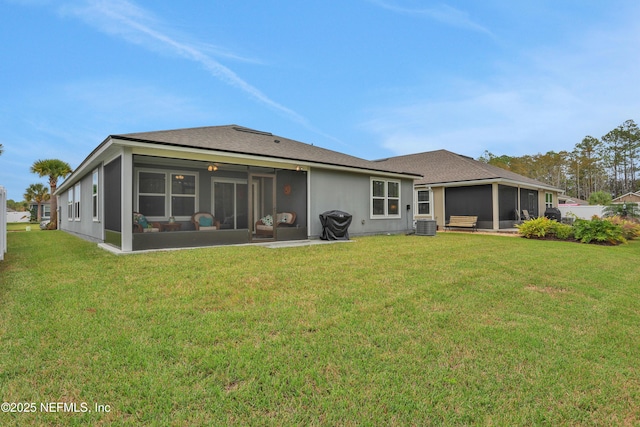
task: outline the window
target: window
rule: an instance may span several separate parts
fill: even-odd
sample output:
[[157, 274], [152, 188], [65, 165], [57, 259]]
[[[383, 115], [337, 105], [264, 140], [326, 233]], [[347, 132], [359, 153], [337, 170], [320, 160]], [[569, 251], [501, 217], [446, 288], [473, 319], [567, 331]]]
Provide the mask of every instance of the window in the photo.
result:
[[400, 218], [400, 181], [394, 181], [372, 178], [371, 181], [371, 218]]
[[551, 193], [545, 193], [545, 204], [546, 208], [552, 208], [553, 206], [553, 194]]
[[74, 188], [74, 193], [73, 214], [75, 221], [79, 221], [81, 212], [80, 209], [81, 203], [80, 205], [81, 199], [81, 184], [77, 183]]
[[94, 170], [92, 177], [92, 212], [93, 220], [96, 221], [99, 219], [98, 205], [99, 183], [99, 177], [98, 170]]
[[71, 188], [68, 191], [68, 210], [67, 214], [68, 216], [68, 220], [71, 221], [73, 220], [73, 208], [74, 194], [74, 190], [75, 189]]
[[171, 174], [171, 216], [190, 216], [195, 212], [196, 190], [196, 179], [195, 175]]
[[137, 176], [137, 203], [136, 210], [149, 218], [157, 220], [164, 220], [173, 215], [177, 220], [187, 220], [196, 212], [197, 200], [197, 175], [192, 173], [139, 170]]
[[417, 215], [431, 215], [430, 204], [431, 206], [430, 199], [430, 190], [417, 190]]
[[166, 173], [143, 172], [139, 172], [138, 179], [138, 206], [137, 210], [148, 217], [166, 217], [165, 213], [166, 197]]

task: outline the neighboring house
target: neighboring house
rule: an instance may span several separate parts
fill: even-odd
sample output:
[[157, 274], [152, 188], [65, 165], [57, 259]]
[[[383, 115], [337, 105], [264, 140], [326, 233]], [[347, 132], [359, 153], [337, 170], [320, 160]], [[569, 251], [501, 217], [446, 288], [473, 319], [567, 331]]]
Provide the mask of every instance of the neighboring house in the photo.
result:
[[[41, 212], [41, 219], [42, 221], [46, 221], [50, 220], [51, 212], [51, 208], [50, 203], [51, 202], [47, 201], [40, 204]], [[29, 211], [37, 212], [38, 207], [38, 203], [33, 202], [29, 204]]]
[[421, 153], [395, 157], [378, 161], [381, 166], [386, 166], [393, 169], [410, 171], [421, 174], [423, 178], [415, 180], [415, 199], [414, 219], [434, 219], [441, 229], [452, 215], [461, 215], [478, 216], [478, 228], [495, 230], [511, 228], [519, 221], [523, 210], [535, 217], [543, 215], [547, 207], [557, 207], [560, 189], [500, 168], [445, 150]]
[[560, 206], [564, 205], [565, 206], [588, 206], [590, 202], [575, 197], [571, 197], [566, 195], [559, 195], [558, 198], [558, 205]]
[[[60, 229], [94, 241], [109, 243], [124, 252], [160, 248], [191, 247], [282, 240], [293, 240], [318, 237], [323, 230], [318, 215], [329, 210], [342, 210], [352, 215], [350, 235], [406, 232], [413, 227], [413, 183], [420, 173], [406, 172], [393, 166], [366, 160], [263, 132], [233, 125], [108, 136], [57, 189]], [[296, 214], [294, 223], [269, 228], [267, 223], [285, 212]], [[143, 214], [152, 225], [146, 228], [134, 224], [134, 213]], [[192, 222], [193, 215], [198, 212], [210, 213], [216, 218], [203, 224], [199, 218]]]
[[637, 192], [633, 193], [627, 193], [612, 200], [612, 203], [640, 203], [640, 192]]

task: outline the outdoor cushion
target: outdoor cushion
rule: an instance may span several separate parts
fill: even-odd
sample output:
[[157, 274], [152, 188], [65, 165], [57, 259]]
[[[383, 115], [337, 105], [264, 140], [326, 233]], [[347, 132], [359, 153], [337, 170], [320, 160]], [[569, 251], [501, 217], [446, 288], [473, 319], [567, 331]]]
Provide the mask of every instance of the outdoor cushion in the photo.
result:
[[280, 223], [289, 223], [291, 222], [292, 214], [288, 213], [284, 212], [286, 213], [278, 213], [277, 216], [277, 222]]
[[199, 225], [202, 227], [211, 227], [213, 224], [213, 218], [208, 216], [201, 216], [199, 219]]
[[272, 215], [266, 215], [265, 217], [261, 218], [262, 223], [267, 226], [273, 226], [273, 219]]
[[135, 214], [134, 217], [134, 223], [136, 223], [140, 225], [143, 229], [146, 229], [148, 226], [148, 222], [145, 216], [141, 214]]

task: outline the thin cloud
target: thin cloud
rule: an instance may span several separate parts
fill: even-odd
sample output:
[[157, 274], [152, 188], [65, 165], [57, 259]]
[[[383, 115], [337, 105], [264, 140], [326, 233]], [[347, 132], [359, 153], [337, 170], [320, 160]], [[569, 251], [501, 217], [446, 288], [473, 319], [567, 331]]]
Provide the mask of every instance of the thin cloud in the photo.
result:
[[[160, 28], [163, 24], [148, 11], [126, 0], [111, 1], [97, 0], [91, 0], [81, 5], [68, 5], [60, 9], [63, 13], [75, 16], [106, 33], [119, 37], [148, 49], [168, 52], [200, 64], [212, 75], [226, 84], [239, 89], [255, 99], [287, 117], [311, 130], [321, 133], [311, 125], [307, 119], [298, 113], [273, 100], [257, 88], [245, 81], [230, 69], [217, 61], [207, 53], [213, 47], [183, 41], [171, 36]], [[229, 52], [224, 52], [222, 56], [239, 58]]]
[[628, 59], [634, 57], [640, 37], [640, 26], [632, 21], [622, 23], [610, 30], [592, 30], [576, 35], [562, 46], [530, 49], [508, 64], [501, 64], [501, 70], [489, 81], [455, 81], [455, 77], [440, 84], [451, 88], [439, 97], [432, 96], [432, 87], [425, 88], [423, 97], [418, 89], [414, 90], [415, 96], [412, 101], [370, 110], [362, 126], [378, 138], [382, 147], [397, 155], [443, 148], [476, 157], [486, 149], [497, 154], [521, 155], [540, 152], [570, 150], [588, 134], [601, 136], [627, 119], [634, 117], [640, 109], [640, 89], [632, 78], [640, 73], [640, 63]]
[[483, 33], [493, 37], [493, 33], [487, 28], [473, 21], [466, 12], [460, 10], [442, 3], [436, 7], [426, 8], [414, 8], [404, 7], [397, 4], [382, 0], [369, 0], [370, 2], [395, 13], [431, 19], [450, 26]]

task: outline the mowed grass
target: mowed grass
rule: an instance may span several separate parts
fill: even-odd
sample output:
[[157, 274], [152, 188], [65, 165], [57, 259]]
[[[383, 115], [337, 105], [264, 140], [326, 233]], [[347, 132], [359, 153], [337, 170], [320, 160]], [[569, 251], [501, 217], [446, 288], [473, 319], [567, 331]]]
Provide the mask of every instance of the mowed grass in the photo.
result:
[[35, 231], [40, 231], [40, 224], [38, 223], [8, 223], [7, 226], [7, 232], [22, 231]]
[[[439, 233], [436, 237], [390, 236], [359, 238], [351, 243], [275, 249], [246, 246], [115, 256], [62, 232], [9, 233], [9, 252], [0, 266], [0, 393], [4, 402], [35, 402], [37, 413], [0, 413], [0, 425], [501, 425], [640, 425], [640, 243], [609, 247], [460, 233]], [[42, 413], [39, 404], [52, 402], [85, 403], [92, 412]], [[109, 405], [109, 412], [96, 412], [94, 404]]]

